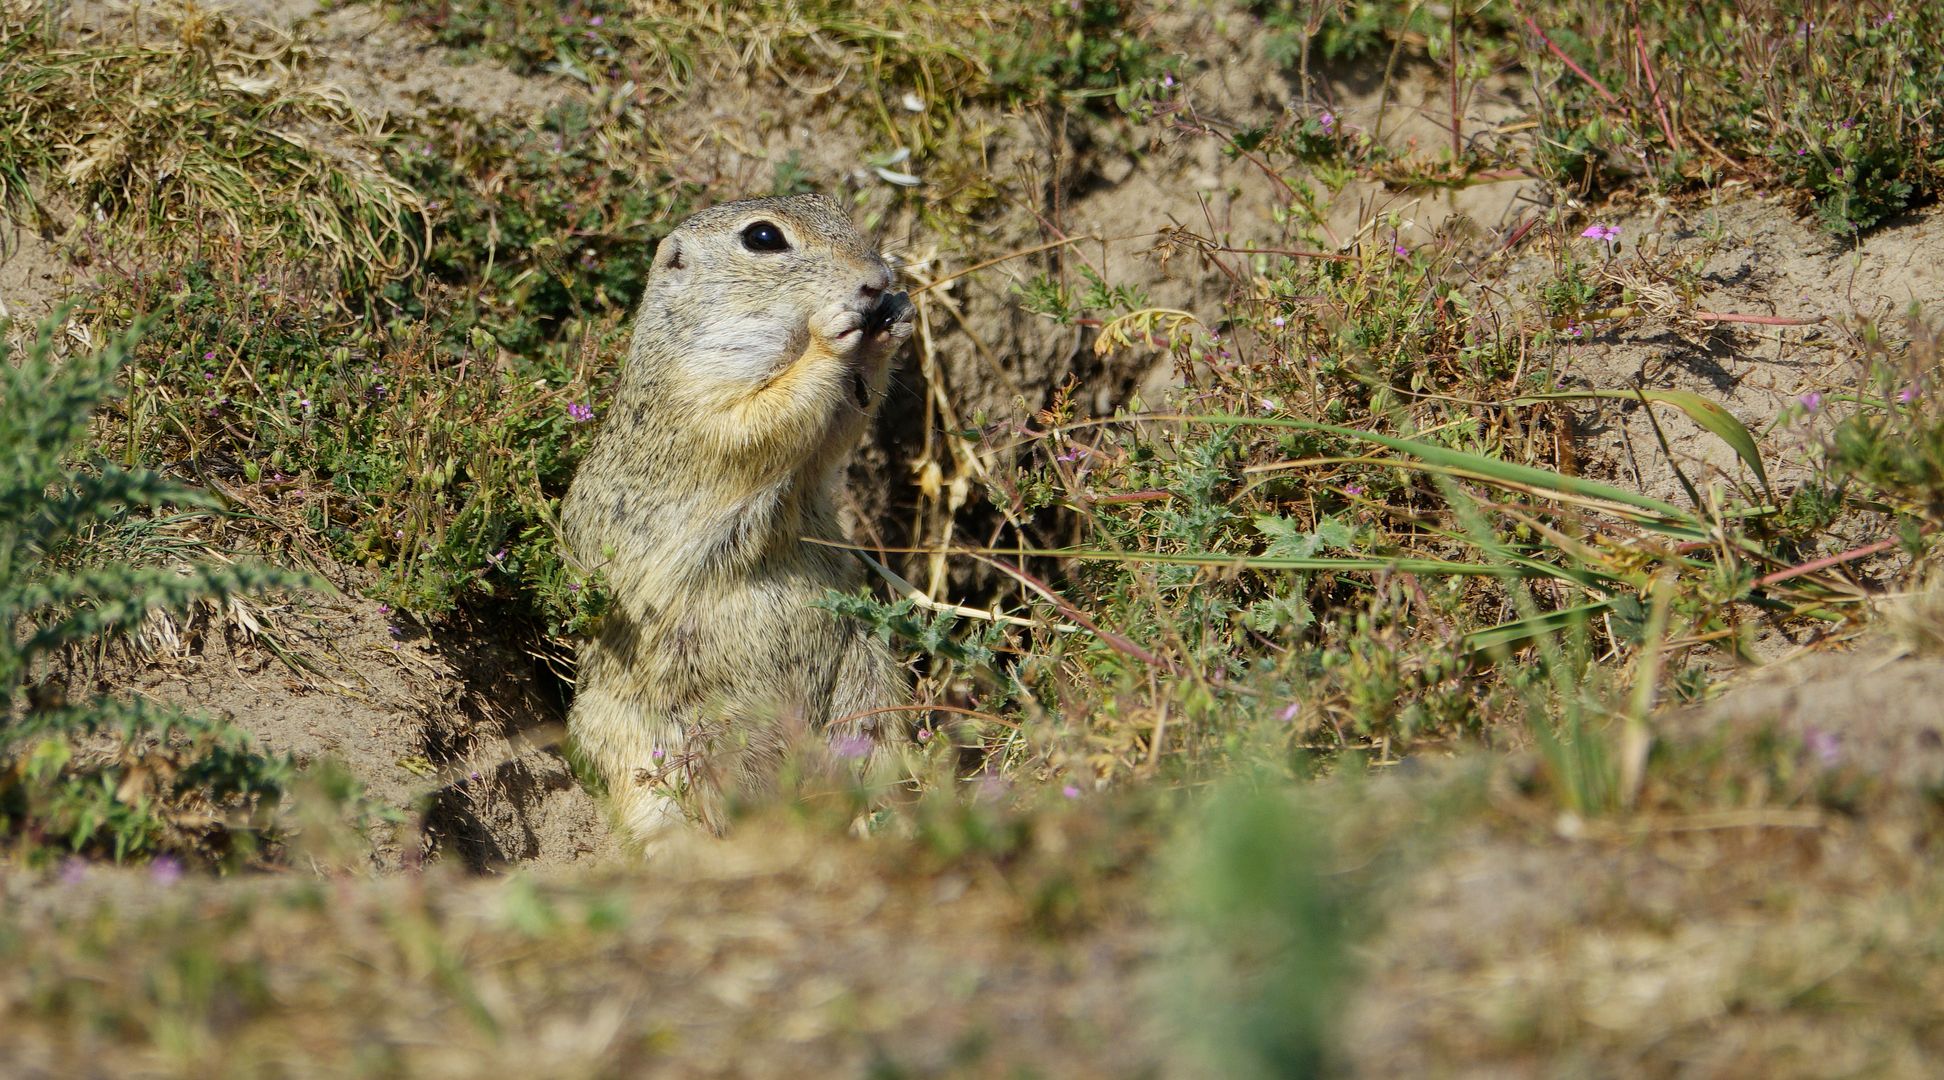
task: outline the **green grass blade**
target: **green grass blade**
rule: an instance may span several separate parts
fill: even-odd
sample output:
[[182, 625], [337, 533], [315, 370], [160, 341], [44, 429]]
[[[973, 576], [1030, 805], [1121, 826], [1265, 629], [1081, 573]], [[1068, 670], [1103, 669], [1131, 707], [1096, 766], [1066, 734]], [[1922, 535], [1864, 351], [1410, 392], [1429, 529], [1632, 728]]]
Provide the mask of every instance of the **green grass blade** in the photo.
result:
[[1518, 648], [1548, 636], [1564, 632], [1576, 624], [1613, 610], [1619, 602], [1632, 600], [1632, 596], [1621, 596], [1524, 617], [1461, 635], [1457, 646], [1459, 653], [1469, 660], [1487, 658], [1504, 651]]
[[1674, 522], [1700, 527], [1702, 523], [1696, 516], [1671, 504], [1607, 484], [1420, 441], [1305, 420], [1253, 417], [1225, 414], [1171, 416], [1184, 422], [1226, 426], [1257, 426], [1322, 432], [1385, 446], [1428, 463], [1462, 471], [1487, 482], [1502, 483], [1522, 488], [1559, 492], [1598, 499], [1658, 515]]
[[1549, 578], [1587, 584], [1576, 571], [1525, 560], [1495, 564], [1473, 563], [1421, 558], [1345, 557], [1274, 557], [1215, 552], [1166, 553], [1077, 548], [1031, 549], [954, 549], [967, 554], [1216, 567], [1277, 571], [1392, 572], [1432, 575]]
[[1645, 401], [1670, 405], [1679, 409], [1698, 425], [1723, 440], [1753, 473], [1765, 492], [1769, 489], [1769, 483], [1754, 436], [1738, 419], [1719, 404], [1693, 392], [1677, 390], [1640, 389], [1636, 390], [1599, 390], [1563, 391], [1523, 396], [1512, 400], [1511, 404], [1525, 405], [1562, 400], [1604, 399]]

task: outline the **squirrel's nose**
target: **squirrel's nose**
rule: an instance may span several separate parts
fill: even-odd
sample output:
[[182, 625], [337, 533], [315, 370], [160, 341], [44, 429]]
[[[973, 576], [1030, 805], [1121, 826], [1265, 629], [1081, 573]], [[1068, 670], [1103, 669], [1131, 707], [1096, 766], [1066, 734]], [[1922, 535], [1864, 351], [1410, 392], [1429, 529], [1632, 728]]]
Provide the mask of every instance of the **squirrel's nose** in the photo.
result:
[[875, 273], [868, 275], [867, 280], [860, 282], [858, 289], [858, 295], [865, 304], [874, 304], [892, 283], [892, 276], [887, 266], [878, 265]]

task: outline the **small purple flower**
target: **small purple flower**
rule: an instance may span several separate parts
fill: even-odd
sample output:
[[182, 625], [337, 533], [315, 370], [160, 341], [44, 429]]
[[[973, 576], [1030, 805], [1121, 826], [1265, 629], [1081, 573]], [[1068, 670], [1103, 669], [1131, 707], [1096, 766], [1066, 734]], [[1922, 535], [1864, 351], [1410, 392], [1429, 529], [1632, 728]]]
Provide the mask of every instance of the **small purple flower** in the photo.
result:
[[380, 603], [378, 606], [378, 612], [382, 615], [388, 615], [392, 609], [389, 604]]
[[1813, 413], [1821, 408], [1823, 401], [1823, 395], [1815, 390], [1799, 396], [1799, 402], [1806, 412]]
[[213, 372], [206, 371], [201, 374], [205, 381], [215, 380], [216, 376]]
[[1824, 767], [1834, 767], [1841, 761], [1842, 755], [1839, 737], [1834, 732], [1812, 727], [1805, 734], [1805, 746]]
[[661, 748], [658, 747], [651, 749], [650, 755], [652, 759], [659, 760], [663, 758], [665, 751]]
[[214, 360], [216, 357], [215, 351], [211, 350], [210, 351], [206, 351], [203, 358], [206, 360]]
[[1569, 336], [1576, 337], [1580, 337], [1584, 334], [1582, 328], [1577, 324], [1569, 324], [1564, 330]]
[[1602, 224], [1595, 224], [1590, 226], [1581, 233], [1582, 237], [1596, 240], [1611, 245], [1619, 240], [1621, 233], [1619, 227]]
[[166, 887], [174, 885], [183, 876], [183, 867], [180, 861], [171, 856], [164, 855], [152, 861], [149, 870], [152, 881], [161, 886]]
[[1909, 404], [1915, 400], [1919, 395], [1918, 387], [1914, 384], [1906, 386], [1899, 391], [1897, 395], [1898, 402], [1904, 404]]
[[1080, 797], [1082, 793], [1081, 788], [1073, 784], [1067, 784], [1062, 789], [1063, 796], [1068, 799], [1076, 799]]
[[508, 550], [503, 547], [496, 552], [486, 556], [488, 562], [496, 565], [502, 563], [507, 556]]
[[400, 636], [402, 632], [400, 627], [396, 624], [392, 624], [387, 627], [389, 635], [395, 638]]
[[838, 757], [853, 760], [863, 758], [871, 752], [872, 746], [871, 740], [863, 736], [852, 735], [839, 738], [832, 743], [832, 750]]
[[1282, 723], [1287, 724], [1293, 723], [1300, 714], [1301, 706], [1299, 702], [1292, 702], [1280, 712], [1279, 717]]
[[1165, 73], [1160, 83], [1164, 89], [1172, 89], [1175, 85], [1175, 80], [1171, 73]]
[[932, 736], [930, 729], [920, 727], [916, 732], [916, 737], [918, 741], [923, 742], [928, 741]]
[[1345, 486], [1344, 490], [1347, 495], [1356, 496], [1362, 496], [1366, 490], [1362, 485], [1354, 484]]
[[593, 15], [588, 21], [590, 26], [600, 26], [604, 24], [604, 17], [600, 15]]
[[570, 420], [575, 423], [584, 423], [594, 419], [595, 414], [590, 406], [580, 403], [570, 403], [567, 408], [567, 414]]
[[1401, 243], [1394, 245], [1393, 252], [1398, 256], [1407, 258], [1410, 254], [1410, 249]]
[[1270, 321], [1271, 325], [1277, 328], [1283, 328], [1286, 324], [1285, 318], [1281, 316], [1274, 316]]
[[1332, 112], [1326, 111], [1319, 116], [1319, 125], [1323, 132], [1327, 134], [1333, 134], [1337, 119]]

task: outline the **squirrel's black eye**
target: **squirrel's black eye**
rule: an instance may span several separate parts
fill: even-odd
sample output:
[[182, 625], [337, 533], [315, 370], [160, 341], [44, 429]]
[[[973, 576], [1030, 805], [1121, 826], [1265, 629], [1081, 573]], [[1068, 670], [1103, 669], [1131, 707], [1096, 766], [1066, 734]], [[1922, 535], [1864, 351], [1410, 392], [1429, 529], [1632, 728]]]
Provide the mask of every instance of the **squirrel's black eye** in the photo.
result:
[[758, 221], [747, 226], [741, 234], [744, 246], [749, 250], [757, 252], [777, 252], [790, 250], [790, 246], [781, 229], [773, 223], [766, 221]]

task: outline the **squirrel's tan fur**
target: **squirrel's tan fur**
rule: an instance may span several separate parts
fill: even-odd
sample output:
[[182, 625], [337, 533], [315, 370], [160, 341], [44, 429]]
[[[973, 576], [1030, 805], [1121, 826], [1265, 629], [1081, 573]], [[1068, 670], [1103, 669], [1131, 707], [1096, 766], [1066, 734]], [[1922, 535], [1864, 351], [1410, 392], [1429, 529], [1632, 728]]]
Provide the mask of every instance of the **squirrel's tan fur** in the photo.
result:
[[[891, 269], [831, 199], [810, 195], [729, 203], [695, 214], [658, 247], [618, 388], [561, 509], [565, 541], [578, 564], [604, 574], [612, 603], [583, 647], [568, 728], [577, 750], [604, 777], [622, 829], [643, 844], [686, 820], [720, 831], [726, 795], [772, 788], [782, 761], [802, 734], [821, 731], [840, 757], [869, 765], [899, 725], [886, 708], [909, 700], [906, 675], [886, 646], [861, 628], [811, 604], [831, 589], [855, 589], [862, 566], [846, 551], [803, 542], [804, 537], [843, 541], [831, 497], [842, 460], [858, 441], [884, 394], [891, 356], [911, 332], [909, 303], [878, 305], [894, 281]], [[780, 231], [787, 250], [765, 250], [749, 231], [766, 221]]]

